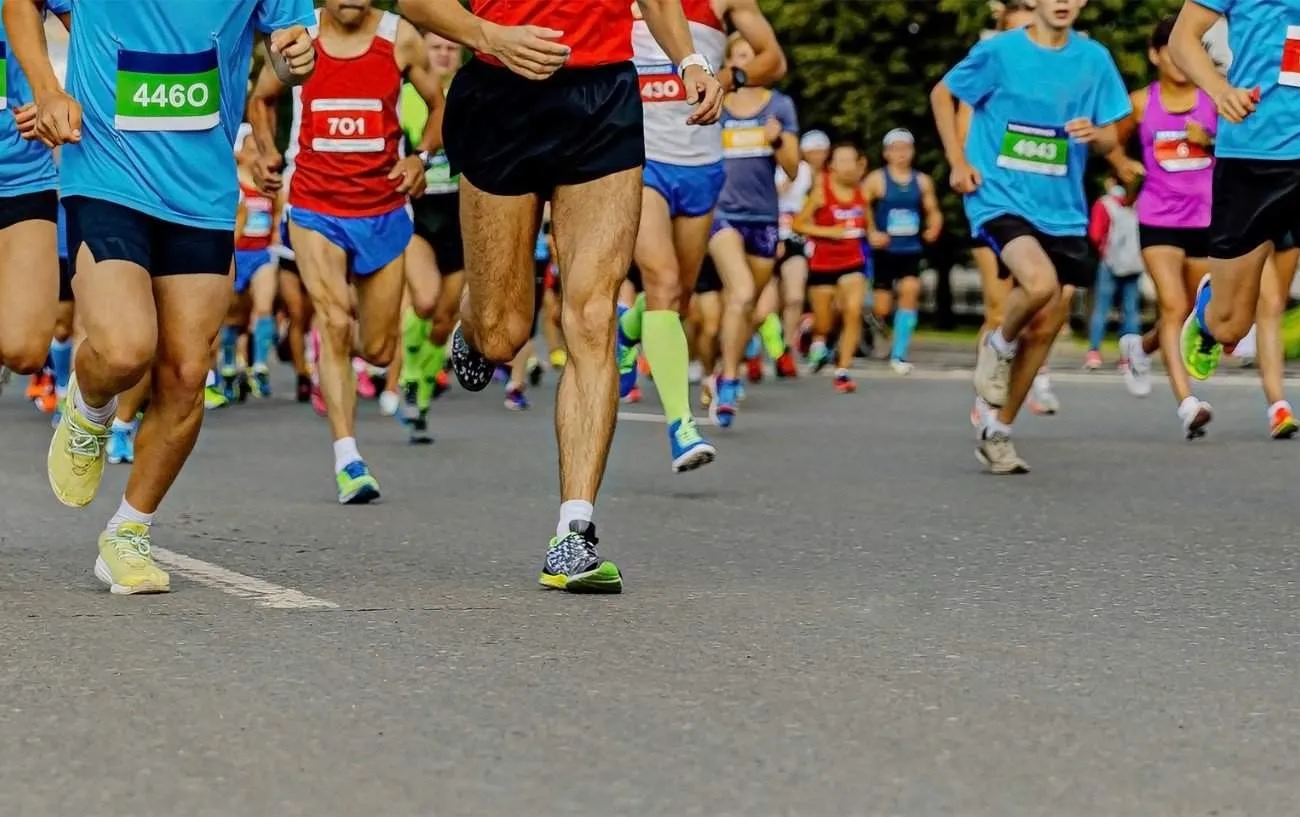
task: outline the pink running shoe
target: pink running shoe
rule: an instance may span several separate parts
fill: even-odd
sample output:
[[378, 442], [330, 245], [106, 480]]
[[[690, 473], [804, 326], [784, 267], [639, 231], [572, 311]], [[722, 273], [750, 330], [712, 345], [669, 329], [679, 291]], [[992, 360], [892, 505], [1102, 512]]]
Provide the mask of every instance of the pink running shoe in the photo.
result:
[[356, 373], [357, 391], [358, 396], [366, 400], [372, 400], [376, 398], [378, 394], [378, 389], [376, 384], [370, 374], [368, 366], [359, 358], [354, 358], [353, 363], [354, 369]]

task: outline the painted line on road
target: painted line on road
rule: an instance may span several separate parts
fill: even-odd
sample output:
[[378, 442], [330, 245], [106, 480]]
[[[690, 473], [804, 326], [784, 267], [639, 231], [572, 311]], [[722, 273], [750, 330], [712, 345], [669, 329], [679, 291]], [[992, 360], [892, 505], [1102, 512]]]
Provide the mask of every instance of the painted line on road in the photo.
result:
[[242, 574], [195, 558], [154, 546], [152, 553], [156, 561], [198, 583], [237, 597], [251, 600], [258, 606], [276, 609], [338, 609], [338, 604], [260, 579]]
[[[626, 412], [622, 411], [617, 414], [620, 421], [636, 422], [658, 424], [665, 424], [666, 420], [662, 414], [658, 414], [646, 412]], [[710, 418], [706, 416], [704, 417], [696, 417], [695, 421], [698, 426], [713, 426], [717, 424]]]
[[[868, 368], [853, 368], [854, 375], [866, 380], [895, 380], [900, 381], [913, 380], [950, 382], [971, 380], [974, 372], [970, 369], [952, 369], [936, 370], [916, 369], [907, 375], [899, 375], [887, 370]], [[1117, 373], [1095, 372], [1057, 371], [1053, 370], [1050, 374], [1053, 383], [1090, 384], [1112, 386], [1123, 386], [1124, 376]], [[1244, 371], [1239, 374], [1227, 374], [1209, 381], [1212, 385], [1244, 388], [1259, 388], [1259, 378], [1250, 371]], [[1166, 382], [1163, 371], [1152, 371], [1153, 385], [1157, 386]], [[1300, 385], [1300, 378], [1288, 377], [1283, 380], [1286, 385]]]

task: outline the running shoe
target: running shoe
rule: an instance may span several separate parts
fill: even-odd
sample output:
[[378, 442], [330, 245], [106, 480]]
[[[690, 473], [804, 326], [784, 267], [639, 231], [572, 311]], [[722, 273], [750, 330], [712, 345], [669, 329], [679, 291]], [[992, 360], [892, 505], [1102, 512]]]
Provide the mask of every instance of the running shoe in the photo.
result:
[[1136, 334], [1122, 336], [1119, 343], [1121, 355], [1127, 359], [1128, 364], [1126, 368], [1122, 370], [1126, 387], [1131, 395], [1141, 398], [1148, 396], [1152, 389], [1150, 373], [1151, 367], [1151, 358], [1143, 349], [1141, 336]]
[[863, 333], [864, 342], [869, 340], [871, 351], [871, 358], [877, 360], [886, 360], [891, 352], [891, 341], [889, 332], [882, 322], [873, 313], [869, 312], [862, 318], [867, 331]]
[[616, 355], [619, 374], [619, 398], [626, 398], [637, 384], [639, 351], [637, 342], [633, 341], [625, 335], [621, 323], [621, 318], [630, 309], [620, 304], [617, 308], [618, 319], [616, 321], [617, 332]]
[[914, 365], [909, 362], [898, 359], [890, 359], [890, 369], [896, 374], [902, 376], [910, 375], [914, 369]]
[[0, 364], [0, 393], [3, 393], [5, 387], [10, 381], [12, 371]]
[[234, 370], [223, 370], [221, 375], [222, 383], [222, 393], [226, 400], [227, 404], [240, 401], [240, 390], [238, 384], [238, 372]]
[[826, 367], [831, 361], [831, 354], [825, 343], [821, 341], [814, 341], [811, 345], [808, 355], [808, 359], [811, 370], [814, 374], [818, 373]]
[[265, 364], [258, 364], [253, 367], [252, 376], [249, 380], [250, 385], [253, 396], [259, 399], [266, 399], [272, 397], [272, 390], [270, 374], [268, 369]]
[[642, 399], [642, 392], [639, 386], [633, 386], [631, 390], [625, 395], [620, 397], [621, 402], [628, 404], [634, 404], [639, 403]]
[[836, 392], [842, 394], [848, 394], [855, 393], [857, 389], [856, 383], [852, 379], [847, 372], [839, 372], [834, 375], [833, 386]]
[[764, 375], [763, 367], [761, 358], [757, 357], [750, 357], [745, 360], [746, 368], [746, 374], [750, 383], [761, 383]]
[[530, 404], [522, 387], [511, 387], [506, 390], [504, 405], [508, 410], [517, 411], [529, 410]]
[[[390, 417], [397, 415], [402, 405], [402, 398], [397, 392], [387, 389], [380, 393], [378, 402], [381, 415]], [[404, 387], [408, 389], [416, 384], [411, 383]]]
[[450, 358], [454, 372], [458, 381], [463, 388], [471, 392], [480, 392], [491, 383], [496, 366], [471, 347], [465, 338], [460, 324], [458, 322], [451, 339]]
[[310, 375], [298, 374], [296, 381], [296, 401], [300, 403], [310, 403], [312, 395], [312, 380]]
[[578, 593], [622, 593], [622, 575], [615, 564], [600, 557], [597, 548], [598, 541], [594, 525], [590, 522], [577, 521], [570, 523], [568, 534], [552, 538], [542, 571], [539, 576], [539, 582], [543, 587]]
[[999, 407], [1006, 403], [1008, 391], [1012, 358], [1001, 355], [991, 344], [992, 330], [981, 336], [977, 353], [977, 360], [974, 373], [974, 385], [977, 395], [985, 400], [990, 406]]
[[1036, 414], [1052, 416], [1060, 412], [1060, 402], [1054, 392], [1048, 374], [1037, 374], [1034, 379], [1027, 402], [1031, 411]]
[[356, 378], [356, 387], [358, 396], [362, 399], [367, 400], [375, 399], [379, 393], [373, 376], [368, 365], [361, 358], [355, 358], [353, 362]]
[[311, 405], [316, 414], [322, 418], [327, 417], [328, 412], [327, 405], [323, 396], [323, 392], [320, 387], [318, 382], [312, 381], [310, 388], [310, 399]]
[[89, 421], [76, 406], [73, 397], [77, 392], [75, 374], [70, 382], [61, 420], [52, 437], [47, 456], [47, 469], [50, 485], [56, 497], [62, 504], [76, 508], [84, 507], [93, 501], [102, 479], [106, 457], [105, 447], [109, 436], [109, 427]]
[[712, 406], [716, 403], [717, 383], [717, 377], [714, 375], [710, 375], [703, 378], [700, 383], [699, 396], [700, 403], [703, 408], [710, 411], [710, 417], [716, 421], [716, 416], [713, 415]]
[[793, 354], [788, 348], [775, 362], [775, 366], [776, 374], [779, 379], [786, 379], [797, 378], [798, 374], [796, 362]]
[[1195, 397], [1189, 397], [1180, 404], [1177, 412], [1187, 440], [1194, 440], [1206, 435], [1205, 429], [1212, 419], [1212, 408], [1210, 404]]
[[122, 427], [115, 423], [110, 429], [110, 434], [107, 444], [107, 460], [109, 464], [130, 464], [134, 462], [134, 445], [135, 429], [131, 426]]
[[1271, 430], [1270, 434], [1273, 439], [1292, 439], [1300, 430], [1290, 405], [1284, 401], [1273, 410], [1270, 419]]
[[53, 393], [54, 385], [52, 376], [45, 372], [40, 372], [30, 376], [26, 391], [26, 399], [40, 407], [42, 400]]
[[1002, 432], [990, 432], [986, 430], [981, 434], [980, 443], [976, 450], [976, 457], [992, 474], [1003, 475], [1024, 474], [1030, 471], [1029, 465], [1017, 453], [1009, 435]]
[[152, 556], [149, 526], [135, 522], [124, 522], [111, 532], [105, 531], [100, 534], [98, 541], [98, 555], [94, 568], [94, 575], [115, 594], [134, 594], [167, 593], [170, 589], [168, 574], [156, 565]]
[[698, 361], [692, 360], [688, 366], [688, 383], [691, 385], [698, 385], [704, 378], [704, 373], [702, 364]]
[[1087, 371], [1095, 371], [1101, 369], [1103, 365], [1103, 360], [1098, 350], [1090, 350], [1086, 353], [1083, 365], [1083, 369]]
[[716, 396], [710, 408], [714, 420], [720, 428], [729, 428], [733, 425], [735, 416], [738, 410], [738, 394], [740, 383], [738, 379], [720, 379], [718, 379]]
[[450, 379], [446, 370], [439, 370], [435, 377], [432, 398], [437, 399], [450, 390]]
[[554, 349], [549, 354], [549, 361], [552, 369], [559, 369], [564, 367], [567, 362], [567, 352], [563, 349]]
[[544, 373], [544, 369], [540, 362], [536, 357], [527, 359], [527, 367], [529, 386], [536, 387], [541, 384]]
[[716, 457], [716, 449], [701, 436], [693, 419], [680, 419], [672, 422], [668, 428], [668, 434], [672, 459], [672, 469], [675, 474], [691, 471], [713, 462]]
[[410, 381], [404, 388], [403, 403], [398, 417], [399, 421], [408, 428], [408, 442], [413, 445], [427, 445], [433, 442], [432, 436], [428, 433], [427, 412], [419, 407], [419, 383]]
[[60, 400], [51, 386], [51, 390], [39, 396], [34, 402], [35, 407], [43, 414], [50, 414], [55, 412], [59, 408]]
[[339, 503], [349, 505], [364, 504], [377, 500], [380, 496], [379, 486], [376, 479], [372, 475], [364, 461], [358, 460], [346, 465], [342, 471], [336, 474]]
[[205, 387], [204, 394], [204, 400], [205, 410], [214, 410], [223, 408], [229, 405], [229, 401], [220, 386], [214, 384]]
[[1182, 326], [1180, 346], [1184, 364], [1189, 375], [1198, 380], [1207, 380], [1215, 371], [1219, 365], [1224, 350], [1221, 344], [1201, 329], [1196, 317], [1200, 305], [1208, 300], [1210, 295], [1209, 276], [1205, 276], [1198, 290], [1196, 303]]

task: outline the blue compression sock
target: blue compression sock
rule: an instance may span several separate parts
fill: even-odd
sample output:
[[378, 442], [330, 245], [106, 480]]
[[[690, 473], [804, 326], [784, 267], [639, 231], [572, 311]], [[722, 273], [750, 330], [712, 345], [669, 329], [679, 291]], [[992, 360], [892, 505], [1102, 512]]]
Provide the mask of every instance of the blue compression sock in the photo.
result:
[[918, 321], [918, 314], [916, 310], [906, 310], [900, 309], [895, 314], [893, 334], [893, 346], [891, 359], [898, 361], [906, 360], [912, 337]]
[[220, 335], [220, 363], [223, 374], [235, 371], [237, 364], [237, 344], [240, 333], [238, 327], [232, 326], [223, 326]]
[[1211, 288], [1208, 282], [1203, 286], [1198, 294], [1194, 310], [1195, 320], [1203, 335], [1209, 336], [1205, 313], [1209, 303], [1211, 295]]
[[65, 393], [70, 379], [72, 367], [73, 344], [70, 338], [62, 341], [56, 340], [52, 341], [49, 348], [49, 357], [57, 394], [61, 395]]
[[270, 315], [260, 317], [254, 322], [253, 334], [252, 362], [254, 366], [267, 364], [270, 352], [275, 340], [275, 327], [274, 320]]

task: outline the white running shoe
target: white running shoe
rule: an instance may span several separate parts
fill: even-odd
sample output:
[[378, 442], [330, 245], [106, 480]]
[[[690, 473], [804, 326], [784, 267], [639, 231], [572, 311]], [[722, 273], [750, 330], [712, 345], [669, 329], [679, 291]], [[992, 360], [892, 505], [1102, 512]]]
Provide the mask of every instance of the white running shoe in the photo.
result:
[[1142, 336], [1135, 334], [1129, 334], [1120, 338], [1119, 344], [1121, 356], [1127, 359], [1128, 365], [1123, 371], [1125, 385], [1130, 394], [1139, 398], [1143, 398], [1149, 395], [1152, 389], [1150, 373], [1151, 365], [1150, 356], [1142, 349]]

